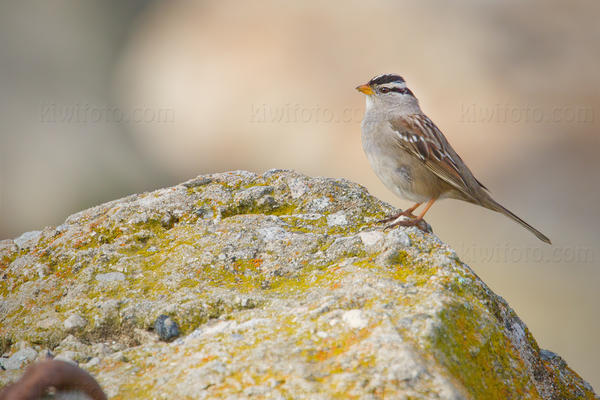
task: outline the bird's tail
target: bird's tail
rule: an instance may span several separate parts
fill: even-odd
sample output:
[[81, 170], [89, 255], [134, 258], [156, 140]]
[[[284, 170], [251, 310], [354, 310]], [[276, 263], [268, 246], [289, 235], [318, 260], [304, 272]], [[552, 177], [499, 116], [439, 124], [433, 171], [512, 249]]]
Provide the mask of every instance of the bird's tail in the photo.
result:
[[527, 229], [534, 234], [537, 238], [546, 243], [551, 244], [550, 239], [509, 210], [504, 207], [491, 198], [488, 194], [486, 201], [482, 202], [483, 206], [494, 211], [501, 213], [507, 216]]

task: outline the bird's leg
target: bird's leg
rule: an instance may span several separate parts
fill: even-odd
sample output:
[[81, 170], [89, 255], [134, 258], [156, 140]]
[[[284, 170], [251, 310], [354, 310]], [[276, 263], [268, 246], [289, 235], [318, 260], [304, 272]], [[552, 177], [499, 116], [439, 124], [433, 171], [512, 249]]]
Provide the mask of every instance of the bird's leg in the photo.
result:
[[386, 230], [398, 226], [416, 226], [421, 230], [425, 231], [421, 223], [425, 215], [437, 199], [437, 197], [429, 200], [421, 214], [418, 217], [407, 220], [402, 218], [405, 215], [399, 215], [394, 222], [390, 224], [385, 227]]
[[415, 205], [407, 209], [396, 214], [379, 221], [377, 222], [380, 223], [387, 223], [391, 221], [394, 221], [403, 216], [410, 218], [416, 218], [416, 216], [411, 213], [423, 203], [416, 203]]

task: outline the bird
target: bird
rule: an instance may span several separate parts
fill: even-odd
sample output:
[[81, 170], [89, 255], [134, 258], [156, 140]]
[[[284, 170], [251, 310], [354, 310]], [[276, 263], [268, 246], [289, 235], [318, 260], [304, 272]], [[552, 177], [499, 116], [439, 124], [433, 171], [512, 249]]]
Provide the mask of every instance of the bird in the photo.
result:
[[[551, 244], [550, 239], [546, 236], [492, 198], [489, 191], [473, 174], [448, 141], [442, 132], [420, 108], [419, 102], [402, 77], [396, 74], [383, 74], [375, 77], [365, 84], [357, 86], [356, 89], [366, 95], [366, 105], [365, 114], [361, 124], [361, 138], [363, 149], [372, 168], [378, 177], [390, 191], [400, 197], [414, 202], [414, 206], [378, 222], [385, 223], [392, 222], [385, 228], [392, 228], [396, 226], [422, 226], [424, 216], [437, 200], [447, 198], [462, 200], [504, 214], [527, 229], [543, 242]], [[412, 213], [425, 202], [423, 210], [417, 217]]]

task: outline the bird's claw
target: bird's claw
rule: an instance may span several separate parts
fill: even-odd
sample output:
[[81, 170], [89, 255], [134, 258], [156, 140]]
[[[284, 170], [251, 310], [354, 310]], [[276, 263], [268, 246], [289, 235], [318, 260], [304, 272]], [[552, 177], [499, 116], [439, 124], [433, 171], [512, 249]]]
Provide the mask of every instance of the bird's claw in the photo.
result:
[[403, 216], [411, 219], [415, 219], [417, 218], [412, 212], [408, 211], [402, 211], [398, 213], [385, 218], [381, 220], [377, 221], [377, 223], [388, 223], [396, 220]]
[[382, 223], [387, 223], [393, 221], [391, 224], [387, 224], [384, 228], [384, 231], [394, 228], [398, 226], [402, 226], [407, 227], [414, 226], [424, 232], [431, 233], [432, 231], [430, 226], [424, 219], [416, 217], [412, 213], [408, 216], [401, 213], [393, 218], [387, 218], [377, 222]]

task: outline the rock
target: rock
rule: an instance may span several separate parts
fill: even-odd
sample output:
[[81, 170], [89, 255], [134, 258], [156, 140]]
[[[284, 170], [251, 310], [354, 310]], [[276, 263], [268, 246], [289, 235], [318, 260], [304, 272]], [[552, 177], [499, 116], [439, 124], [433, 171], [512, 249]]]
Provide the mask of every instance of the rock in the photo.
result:
[[59, 325], [60, 325], [60, 321], [59, 320], [56, 316], [52, 315], [37, 321], [37, 326], [42, 329], [45, 330], [49, 330], [54, 328]]
[[65, 351], [74, 351], [80, 353], [90, 353], [90, 346], [83, 343], [74, 336], [70, 334], [63, 339], [60, 343], [54, 350], [58, 352]]
[[[202, 176], [177, 186], [123, 198], [72, 215], [58, 228], [47, 228], [39, 233], [0, 243], [0, 255], [4, 268], [0, 281], [0, 342], [11, 357], [0, 360], [19, 369], [0, 374], [0, 386], [15, 380], [27, 361], [35, 358], [32, 342], [62, 357], [82, 363], [94, 374], [111, 398], [294, 398], [581, 399], [593, 399], [593, 389], [556, 354], [540, 349], [526, 326], [503, 299], [495, 294], [437, 237], [414, 227], [385, 230], [375, 222], [397, 210], [369, 195], [363, 187], [342, 179], [310, 178], [291, 171], [271, 170], [262, 175], [239, 171]], [[177, 339], [165, 344], [148, 331], [153, 327], [163, 340]]]
[[35, 271], [36, 271], [39, 278], [43, 278], [47, 276], [50, 272], [50, 270], [48, 266], [44, 264], [40, 263], [39, 263], [35, 265]]
[[18, 251], [18, 247], [12, 239], [3, 239], [5, 240], [0, 240], [0, 254], [5, 253], [13, 253], [17, 251]]
[[408, 247], [411, 245], [411, 241], [407, 233], [403, 230], [396, 229], [389, 231], [385, 237], [385, 242], [386, 246], [391, 247]]
[[304, 195], [309, 189], [305, 182], [304, 183], [304, 179], [299, 178], [295, 178], [287, 181], [287, 184], [290, 190], [291, 195], [293, 199], [297, 199]]
[[74, 365], [78, 365], [79, 362], [83, 362], [87, 361], [87, 357], [81, 353], [74, 351], [69, 350], [65, 350], [57, 354], [55, 358], [54, 359], [58, 361], [63, 361], [68, 362]]
[[179, 328], [176, 322], [168, 316], [163, 314], [158, 317], [154, 325], [154, 329], [157, 334], [161, 340], [165, 341], [169, 341], [179, 336], [180, 332]]
[[23, 340], [19, 340], [12, 346], [13, 350], [17, 351], [27, 349], [32, 347], [28, 342]]
[[29, 231], [31, 232], [26, 232], [14, 240], [14, 242], [18, 247], [22, 249], [31, 247], [31, 246], [35, 245], [41, 236], [43, 231]]
[[99, 365], [101, 361], [98, 357], [94, 357], [84, 364], [84, 366], [87, 370], [88, 369], [92, 367], [95, 367]]
[[13, 354], [10, 358], [6, 359], [0, 359], [0, 364], [4, 369], [9, 370], [13, 370], [22, 368], [37, 358], [37, 353], [32, 347], [26, 347], [19, 350]]
[[357, 309], [353, 309], [355, 310], [350, 310], [345, 312], [342, 316], [342, 320], [351, 328], [356, 329], [360, 329], [364, 328], [368, 325], [368, 321], [363, 315], [362, 311]]
[[327, 216], [327, 222], [328, 226], [342, 226], [347, 224], [347, 220], [345, 215], [341, 210], [340, 212], [333, 214]]
[[40, 361], [54, 358], [54, 354], [48, 349], [47, 348], [40, 350], [37, 355], [36, 361]]
[[109, 347], [106, 343], [96, 343], [92, 345], [90, 351], [91, 349], [90, 354], [94, 355], [94, 356], [102, 358], [114, 353], [114, 350]]
[[65, 320], [63, 324], [66, 330], [69, 331], [75, 330], [83, 328], [87, 325], [87, 322], [84, 318], [78, 314], [73, 314]]
[[383, 232], [379, 231], [365, 231], [367, 232], [363, 232], [359, 233], [359, 236], [364, 245], [368, 248], [370, 248], [376, 245], [381, 241], [383, 240], [385, 236]]
[[107, 273], [96, 274], [96, 279], [100, 282], [104, 282], [123, 281], [125, 280], [125, 276], [123, 273], [119, 272], [111, 272]]

